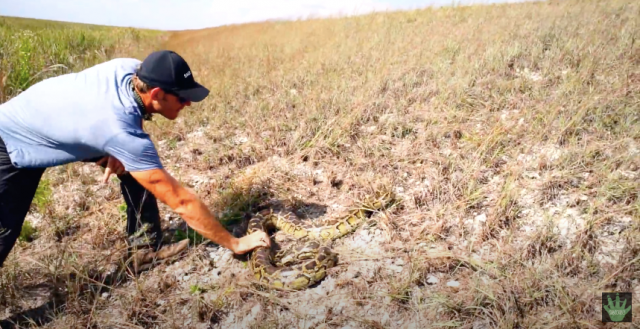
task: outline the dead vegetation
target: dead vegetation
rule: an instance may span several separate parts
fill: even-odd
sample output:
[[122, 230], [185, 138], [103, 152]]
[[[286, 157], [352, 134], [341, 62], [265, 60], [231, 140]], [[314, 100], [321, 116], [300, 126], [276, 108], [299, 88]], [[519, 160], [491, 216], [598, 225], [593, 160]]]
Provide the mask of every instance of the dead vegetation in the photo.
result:
[[[463, 328], [612, 328], [601, 322], [601, 291], [634, 291], [634, 317], [639, 314], [640, 242], [639, 158], [640, 56], [638, 45], [640, 6], [632, 1], [610, 1], [554, 1], [377, 14], [341, 19], [265, 23], [174, 33], [165, 45], [182, 53], [191, 64], [195, 77], [211, 88], [211, 97], [184, 113], [176, 123], [157, 118], [149, 127], [168, 169], [203, 198], [234, 234], [241, 235], [251, 213], [265, 204], [285, 204], [319, 225], [344, 213], [358, 198], [382, 189], [393, 190], [402, 202], [375, 215], [367, 225], [334, 245], [341, 261], [321, 284], [303, 292], [272, 292], [252, 284], [245, 260], [209, 244], [195, 244], [186, 257], [110, 286], [94, 281], [86, 274], [109, 265], [125, 241], [118, 206], [122, 203], [117, 184], [99, 185], [97, 167], [78, 165], [51, 169], [45, 174], [53, 190], [50, 206], [29, 216], [40, 232], [33, 242], [19, 244], [0, 276], [1, 304], [7, 317], [58, 300], [43, 327], [168, 328], [421, 328], [449, 326]], [[162, 212], [167, 229], [184, 228], [184, 223], [165, 207]], [[46, 298], [27, 297], [30, 292], [46, 290]]]

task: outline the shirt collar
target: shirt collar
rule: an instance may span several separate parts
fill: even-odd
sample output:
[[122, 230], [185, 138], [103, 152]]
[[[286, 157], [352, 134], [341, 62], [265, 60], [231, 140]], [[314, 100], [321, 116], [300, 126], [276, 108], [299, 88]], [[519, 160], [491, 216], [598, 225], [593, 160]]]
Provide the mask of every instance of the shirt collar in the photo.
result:
[[147, 113], [146, 108], [140, 96], [136, 90], [135, 89], [132, 80], [130, 80], [129, 83], [131, 89], [134, 96], [135, 101], [139, 108], [140, 108], [143, 119], [147, 121], [151, 121], [152, 117], [152, 113]]

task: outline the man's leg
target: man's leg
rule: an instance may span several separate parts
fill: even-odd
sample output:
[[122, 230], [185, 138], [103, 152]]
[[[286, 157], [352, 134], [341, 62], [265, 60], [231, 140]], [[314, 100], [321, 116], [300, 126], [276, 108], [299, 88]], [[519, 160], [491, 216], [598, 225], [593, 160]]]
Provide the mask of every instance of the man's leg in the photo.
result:
[[[149, 247], [155, 250], [159, 249], [162, 242], [162, 234], [159, 211], [156, 198], [133, 178], [128, 172], [119, 176], [121, 191], [127, 207], [127, 224], [126, 229], [128, 238], [128, 242], [131, 247]], [[84, 160], [83, 162], [98, 162], [102, 157]], [[106, 163], [102, 163], [101, 167], [106, 168]]]
[[155, 250], [159, 249], [162, 242], [162, 234], [158, 204], [156, 198], [133, 178], [129, 173], [127, 173], [119, 176], [123, 196], [127, 206], [127, 234], [129, 237], [129, 244], [133, 247], [150, 247]]
[[28, 212], [40, 180], [45, 170], [44, 168], [32, 169], [20, 169], [13, 166], [7, 153], [4, 142], [0, 139], [0, 267], [2, 267], [4, 262], [15, 244], [19, 236], [26, 216]]
[[[163, 259], [175, 256], [188, 247], [189, 240], [187, 239], [171, 245], [162, 246], [163, 235], [162, 234], [158, 204], [155, 196], [138, 183], [129, 173], [117, 176], [120, 180], [121, 192], [127, 206], [127, 232], [129, 249], [126, 257], [131, 259], [134, 272], [138, 272], [145, 269], [149, 268], [155, 259]], [[102, 158], [85, 160], [84, 162], [97, 162]], [[106, 163], [100, 166], [106, 167]]]
[[[130, 245], [128, 256], [132, 258], [131, 263], [134, 273], [150, 268], [156, 259], [163, 259], [172, 257], [184, 250], [188, 247], [189, 240], [186, 239], [177, 243], [161, 247], [163, 238], [161, 228], [159, 210], [156, 198], [128, 173], [118, 176], [121, 181], [122, 192], [127, 206], [127, 228], [129, 247]], [[136, 250], [140, 248], [144, 250], [138, 251]]]

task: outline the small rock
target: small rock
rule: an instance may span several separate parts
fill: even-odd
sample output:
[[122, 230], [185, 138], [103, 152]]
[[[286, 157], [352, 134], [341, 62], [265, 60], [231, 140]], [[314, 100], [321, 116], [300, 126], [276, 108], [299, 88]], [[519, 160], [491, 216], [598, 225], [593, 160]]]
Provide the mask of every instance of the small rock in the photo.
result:
[[439, 281], [440, 280], [436, 277], [432, 275], [429, 275], [427, 278], [427, 284], [432, 284], [430, 285], [437, 284]]
[[483, 329], [490, 328], [490, 324], [488, 320], [475, 320], [473, 324], [473, 329]]
[[261, 304], [256, 304], [251, 310], [251, 315], [254, 317], [256, 317], [261, 310]]
[[348, 280], [354, 279], [360, 275], [359, 271], [356, 267], [352, 266], [348, 268], [344, 275]]
[[332, 277], [326, 277], [322, 282], [319, 288], [317, 294], [322, 295], [328, 296], [332, 290], [333, 292], [336, 287], [336, 280]]
[[390, 270], [398, 273], [402, 272], [403, 268], [403, 267], [395, 265], [389, 265], [388, 268]]
[[475, 217], [475, 220], [478, 221], [482, 222], [486, 222], [487, 218], [486, 214], [484, 213], [481, 214]]
[[385, 313], [381, 320], [381, 323], [384, 325], [388, 323], [390, 319], [389, 314], [387, 313]]
[[219, 262], [222, 264], [224, 264], [228, 262], [232, 259], [233, 255], [233, 253], [229, 251], [230, 252], [226, 252], [220, 257]]
[[100, 296], [104, 299], [108, 299], [110, 295], [108, 292], [105, 292]]
[[327, 311], [323, 308], [319, 307], [312, 307], [314, 308], [311, 308], [306, 312], [310, 315], [314, 315], [323, 314]]
[[459, 287], [460, 285], [460, 283], [456, 281], [449, 281], [448, 283], [447, 281], [447, 286], [452, 287]]

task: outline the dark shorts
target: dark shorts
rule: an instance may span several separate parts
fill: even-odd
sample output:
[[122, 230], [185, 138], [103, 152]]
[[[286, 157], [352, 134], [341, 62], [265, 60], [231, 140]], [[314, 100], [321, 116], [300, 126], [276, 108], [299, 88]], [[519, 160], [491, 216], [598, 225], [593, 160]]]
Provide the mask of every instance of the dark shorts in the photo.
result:
[[1, 267], [20, 234], [24, 219], [27, 214], [41, 178], [45, 170], [44, 168], [30, 169], [20, 169], [13, 166], [7, 153], [6, 146], [0, 137], [0, 267]]

